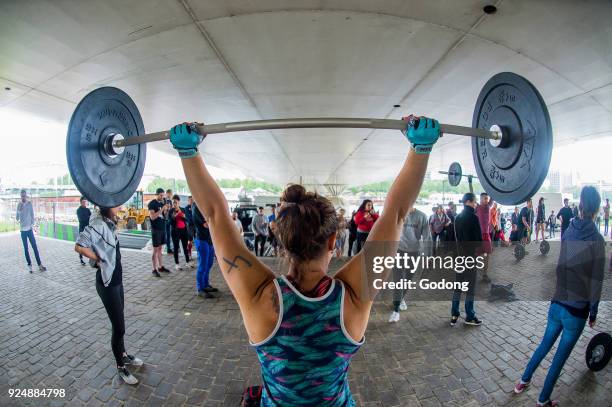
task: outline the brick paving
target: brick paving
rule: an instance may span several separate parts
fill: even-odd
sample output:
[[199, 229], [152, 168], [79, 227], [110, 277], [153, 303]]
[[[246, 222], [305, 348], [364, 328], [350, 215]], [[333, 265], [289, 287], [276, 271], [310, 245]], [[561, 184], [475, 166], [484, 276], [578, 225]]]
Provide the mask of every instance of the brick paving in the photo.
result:
[[[123, 384], [116, 379], [114, 362], [110, 348], [110, 324], [95, 290], [93, 269], [80, 266], [70, 244], [39, 237], [42, 258], [49, 272], [30, 274], [26, 271], [18, 234], [0, 235], [0, 377], [0, 406], [149, 406], [238, 405], [243, 387], [260, 383], [257, 358], [249, 346], [236, 303], [229, 294], [216, 265], [212, 272], [212, 284], [222, 289], [219, 298], [207, 301], [194, 295], [194, 270], [177, 272], [160, 280], [150, 277], [150, 254], [125, 250], [123, 254], [126, 307], [126, 348], [144, 359], [146, 364], [134, 373], [141, 382], [136, 387]], [[448, 326], [449, 301], [410, 301], [398, 324], [387, 323], [391, 305], [386, 301], [378, 301], [374, 306], [364, 345], [351, 364], [350, 385], [359, 406], [515, 406], [534, 405], [551, 359], [550, 355], [537, 372], [530, 390], [518, 397], [512, 393], [513, 383], [520, 375], [543, 333], [548, 305], [547, 301], [477, 302], [476, 310], [485, 323], [480, 327]], [[565, 406], [610, 406], [612, 398], [612, 371], [609, 366], [596, 374], [587, 370], [584, 359], [585, 347], [595, 332], [587, 328], [566, 365], [553, 394]], [[535, 247], [519, 266], [507, 257], [517, 281], [517, 291], [527, 298], [529, 287], [537, 290], [539, 284], [549, 279], [549, 275], [528, 276], [525, 272], [542, 261]], [[17, 399], [8, 397], [8, 388], [62, 388], [67, 392], [63, 399]], [[606, 301], [600, 305], [599, 330], [612, 331], [612, 306]], [[491, 267], [492, 278], [502, 277], [496, 267]], [[166, 266], [172, 265], [171, 257], [165, 257]], [[608, 296], [610, 277], [605, 283]], [[334, 261], [332, 269], [342, 263]]]

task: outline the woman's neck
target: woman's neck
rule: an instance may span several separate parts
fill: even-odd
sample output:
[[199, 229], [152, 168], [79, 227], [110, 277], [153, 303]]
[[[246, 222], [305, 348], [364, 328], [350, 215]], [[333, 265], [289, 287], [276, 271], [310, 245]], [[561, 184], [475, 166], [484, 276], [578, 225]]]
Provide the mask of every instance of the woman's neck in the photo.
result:
[[298, 264], [293, 262], [290, 263], [289, 271], [286, 276], [293, 282], [294, 282], [298, 289], [305, 292], [310, 291], [315, 288], [317, 284], [322, 278], [326, 276], [328, 264], [322, 260], [317, 261], [313, 260], [306, 263], [302, 263]]

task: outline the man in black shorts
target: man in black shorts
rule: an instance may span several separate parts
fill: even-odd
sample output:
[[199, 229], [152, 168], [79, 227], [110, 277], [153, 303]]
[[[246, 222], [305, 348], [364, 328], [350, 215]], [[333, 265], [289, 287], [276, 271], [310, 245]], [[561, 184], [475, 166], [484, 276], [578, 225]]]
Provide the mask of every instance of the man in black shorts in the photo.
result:
[[165, 204], [164, 195], [164, 191], [161, 187], [156, 190], [157, 198], [149, 202], [148, 207], [151, 224], [151, 233], [153, 249], [152, 261], [153, 265], [152, 275], [156, 277], [161, 277], [160, 272], [170, 272], [162, 265], [162, 250], [165, 243], [166, 223], [165, 219], [168, 209]]
[[[87, 207], [88, 203], [85, 197], [81, 196], [80, 201], [80, 205], [76, 212], [79, 224], [79, 233], [81, 233], [89, 223], [91, 215], [91, 210]], [[83, 255], [79, 254], [80, 261], [81, 265], [85, 266], [86, 264], [83, 259]]]

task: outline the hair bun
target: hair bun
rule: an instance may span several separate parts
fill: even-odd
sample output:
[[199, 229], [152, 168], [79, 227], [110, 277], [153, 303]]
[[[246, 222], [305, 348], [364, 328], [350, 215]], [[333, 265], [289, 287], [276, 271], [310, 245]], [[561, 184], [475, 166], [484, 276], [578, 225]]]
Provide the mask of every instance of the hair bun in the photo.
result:
[[284, 192], [281, 198], [281, 201], [288, 203], [300, 204], [308, 199], [308, 195], [306, 189], [302, 185], [294, 184], [287, 187]]

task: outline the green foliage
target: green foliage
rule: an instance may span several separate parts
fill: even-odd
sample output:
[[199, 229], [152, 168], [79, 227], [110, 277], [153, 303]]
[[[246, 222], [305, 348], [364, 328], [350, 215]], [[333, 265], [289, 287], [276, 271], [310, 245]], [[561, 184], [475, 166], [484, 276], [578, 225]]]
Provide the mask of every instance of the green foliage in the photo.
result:
[[[251, 179], [246, 179], [242, 180], [238, 179], [221, 179], [216, 182], [222, 188], [245, 188], [248, 192], [257, 189], [262, 189], [270, 192], [279, 193], [283, 190], [281, 186], [265, 182]], [[188, 186], [185, 180], [180, 180], [169, 178], [156, 177], [146, 188], [146, 192], [154, 193], [157, 188], [163, 188], [164, 190], [171, 189], [175, 192], [180, 193], [187, 193], [189, 190]]]
[[7, 232], [15, 231], [19, 230], [19, 223], [15, 222], [12, 222], [0, 221], [0, 233]]
[[[469, 186], [466, 178], [464, 179], [458, 187], [451, 187], [446, 181], [438, 180], [426, 180], [423, 184], [418, 198], [427, 198], [433, 193], [443, 193], [441, 192], [461, 194], [469, 192]], [[354, 187], [347, 189], [354, 194], [377, 194], [382, 193], [386, 195], [393, 181], [383, 181]], [[482, 189], [477, 180], [473, 180], [473, 187], [476, 192]]]

